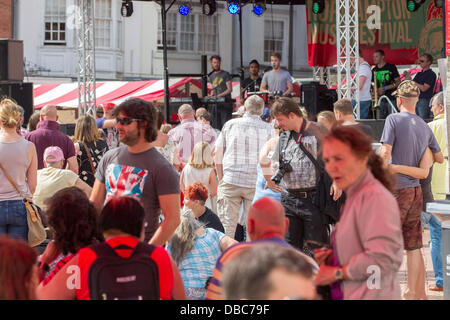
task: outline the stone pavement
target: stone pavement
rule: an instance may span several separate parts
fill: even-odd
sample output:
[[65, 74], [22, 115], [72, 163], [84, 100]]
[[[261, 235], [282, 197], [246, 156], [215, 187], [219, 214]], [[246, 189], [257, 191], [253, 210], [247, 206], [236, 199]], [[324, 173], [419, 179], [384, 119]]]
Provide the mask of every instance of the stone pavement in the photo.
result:
[[[426, 271], [426, 289], [427, 295], [429, 300], [443, 300], [443, 292], [439, 292], [429, 291], [428, 288], [429, 285], [435, 285], [434, 279], [434, 275], [431, 257], [430, 252], [430, 238], [429, 229], [425, 229], [423, 235], [423, 244], [422, 253], [424, 260]], [[407, 282], [406, 263], [406, 255], [404, 255], [403, 261], [399, 271], [399, 279], [401, 288], [403, 293], [405, 291]]]

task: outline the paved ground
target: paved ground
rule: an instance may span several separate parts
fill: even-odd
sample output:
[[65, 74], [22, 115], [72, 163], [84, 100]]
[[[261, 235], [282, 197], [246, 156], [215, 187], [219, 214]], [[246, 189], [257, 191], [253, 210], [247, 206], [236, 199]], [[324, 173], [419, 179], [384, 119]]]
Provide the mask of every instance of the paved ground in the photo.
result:
[[[422, 252], [424, 259], [426, 271], [426, 287], [428, 299], [433, 300], [443, 300], [443, 292], [439, 292], [429, 291], [428, 288], [429, 285], [433, 285], [435, 284], [434, 280], [434, 276], [433, 269], [430, 252], [430, 247], [429, 243], [430, 239], [429, 230], [425, 228], [423, 236], [423, 245]], [[403, 262], [399, 272], [399, 277], [400, 283], [402, 290], [402, 294], [406, 288], [407, 281], [406, 268], [406, 256], [404, 256]]]

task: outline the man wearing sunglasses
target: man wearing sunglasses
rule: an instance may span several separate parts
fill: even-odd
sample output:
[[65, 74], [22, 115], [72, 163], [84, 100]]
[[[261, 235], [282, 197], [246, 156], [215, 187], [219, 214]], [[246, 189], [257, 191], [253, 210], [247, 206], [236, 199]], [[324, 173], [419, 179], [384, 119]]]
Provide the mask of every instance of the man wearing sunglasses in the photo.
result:
[[[422, 69], [423, 70], [416, 74], [413, 80], [419, 88], [420, 90], [419, 100], [416, 105], [416, 114], [420, 116], [423, 119], [432, 119], [433, 117], [430, 106], [430, 102], [433, 95], [433, 90], [437, 77], [435, 73], [430, 67], [433, 62], [433, 57], [427, 53], [422, 55], [419, 59], [419, 64]], [[411, 76], [409, 73], [405, 73], [405, 79], [411, 80]]]
[[[180, 203], [179, 176], [173, 167], [153, 146], [158, 131], [156, 126], [157, 112], [151, 103], [134, 97], [122, 103], [114, 109], [114, 116], [117, 122], [116, 126], [120, 141], [125, 145], [108, 151], [104, 156], [97, 167], [96, 178], [90, 199], [100, 211], [105, 202], [116, 196], [128, 196], [138, 199], [144, 207], [145, 213], [145, 241], [155, 245], [162, 245], [171, 238], [180, 221], [179, 211]], [[163, 222], [158, 224], [161, 212], [164, 218]]]

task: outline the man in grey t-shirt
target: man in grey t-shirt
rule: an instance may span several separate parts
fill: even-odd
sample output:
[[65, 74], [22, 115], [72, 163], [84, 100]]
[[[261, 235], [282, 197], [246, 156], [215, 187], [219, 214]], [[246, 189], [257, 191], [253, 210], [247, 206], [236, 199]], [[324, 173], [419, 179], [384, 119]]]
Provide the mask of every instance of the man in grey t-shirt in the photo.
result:
[[[396, 98], [401, 112], [389, 115], [386, 119], [382, 136], [380, 140], [381, 144], [379, 155], [387, 162], [391, 159], [391, 164], [415, 167], [419, 167], [421, 159], [428, 146], [432, 151], [435, 161], [442, 163], [443, 157], [438, 144], [431, 130], [421, 118], [415, 114], [415, 108], [420, 92], [416, 84], [409, 79], [401, 83], [393, 94]], [[407, 259], [408, 285], [404, 297], [410, 299], [426, 299], [425, 284], [425, 267], [421, 251], [422, 243], [421, 215], [422, 209], [422, 191], [420, 186], [419, 179], [403, 174], [397, 174], [397, 182], [395, 194], [399, 207], [402, 230]]]
[[[210, 59], [211, 66], [213, 70], [212, 74], [209, 77], [212, 87], [212, 89], [209, 96], [211, 97], [231, 99], [232, 85], [232, 79], [231, 75], [227, 72], [221, 69], [221, 57], [217, 55], [213, 55]], [[215, 128], [221, 130], [225, 122], [231, 119], [232, 115], [233, 107], [232, 103], [218, 103], [216, 104], [210, 104], [208, 107], [208, 111], [212, 114], [213, 126]]]
[[273, 53], [271, 56], [271, 60], [272, 70], [265, 73], [262, 79], [261, 86], [261, 91], [268, 91], [272, 93], [280, 93], [284, 96], [287, 96], [291, 94], [293, 89], [292, 80], [291, 76], [289, 72], [281, 69], [281, 55], [277, 53]]
[[[180, 201], [179, 178], [178, 174], [166, 159], [151, 145], [156, 138], [157, 134], [156, 124], [157, 112], [151, 103], [136, 98], [125, 101], [113, 111], [117, 121], [116, 126], [120, 139], [126, 146], [113, 149], [107, 152], [99, 163], [96, 173], [96, 178], [90, 199], [100, 211], [104, 203], [114, 196], [127, 196], [139, 199], [145, 210], [145, 240], [155, 245], [164, 245], [172, 236], [180, 221]], [[159, 225], [159, 219], [161, 212], [164, 218], [163, 222]]]

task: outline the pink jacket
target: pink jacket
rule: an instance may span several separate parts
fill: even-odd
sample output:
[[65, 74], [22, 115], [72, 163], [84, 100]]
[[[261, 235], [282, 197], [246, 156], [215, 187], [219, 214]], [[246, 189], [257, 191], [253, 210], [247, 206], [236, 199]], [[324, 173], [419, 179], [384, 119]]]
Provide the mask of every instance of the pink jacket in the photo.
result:
[[347, 199], [341, 213], [341, 217], [336, 226], [336, 250], [340, 266], [348, 264], [348, 271], [352, 280], [343, 281], [341, 287], [345, 299], [355, 300], [366, 299], [380, 299], [384, 300], [393, 299], [401, 299], [401, 292], [397, 275], [403, 259], [403, 241], [399, 210], [397, 202], [393, 195], [367, 170], [353, 185], [346, 190]]

